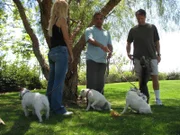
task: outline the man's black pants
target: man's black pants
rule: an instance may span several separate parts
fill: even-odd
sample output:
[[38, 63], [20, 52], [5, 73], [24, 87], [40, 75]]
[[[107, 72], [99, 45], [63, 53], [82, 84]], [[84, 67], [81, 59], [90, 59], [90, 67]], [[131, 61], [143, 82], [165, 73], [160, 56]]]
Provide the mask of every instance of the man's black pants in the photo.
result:
[[87, 60], [86, 63], [86, 73], [87, 71], [86, 76], [87, 84], [87, 88], [92, 89], [94, 89], [98, 91], [103, 94], [104, 92], [105, 75], [106, 68], [106, 64], [104, 63], [98, 63], [91, 60]]

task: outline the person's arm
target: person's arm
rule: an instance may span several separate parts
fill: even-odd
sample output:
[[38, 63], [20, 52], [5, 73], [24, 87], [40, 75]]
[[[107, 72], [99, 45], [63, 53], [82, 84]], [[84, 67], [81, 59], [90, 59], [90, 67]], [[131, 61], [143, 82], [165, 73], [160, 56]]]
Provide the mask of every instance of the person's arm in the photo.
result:
[[126, 48], [127, 56], [130, 57], [128, 58], [132, 60], [133, 58], [132, 54], [130, 54], [131, 50], [131, 44], [134, 40], [133, 35], [133, 28], [131, 28], [128, 34], [127, 43]]
[[155, 42], [155, 44], [157, 56], [158, 64], [161, 60], [161, 56], [160, 49], [160, 45], [159, 40]]
[[111, 52], [108, 47], [105, 46], [101, 44], [92, 38], [90, 38], [86, 41], [93, 45], [99, 47], [104, 51], [107, 52]]
[[110, 59], [112, 56], [113, 50], [113, 46], [110, 44], [106, 45], [109, 47], [107, 48], [111, 51], [108, 53], [107, 59]]
[[68, 28], [67, 23], [65, 18], [62, 18], [58, 20], [58, 25], [59, 23], [58, 27], [59, 25], [61, 29], [63, 34], [63, 37], [66, 43], [70, 57], [71, 57], [71, 61], [72, 63], [74, 59], [72, 49], [72, 41], [70, 37], [68, 32]]
[[130, 54], [131, 48], [131, 43], [129, 42], [127, 42], [126, 48], [127, 56], [131, 59], [132, 59], [132, 55]]

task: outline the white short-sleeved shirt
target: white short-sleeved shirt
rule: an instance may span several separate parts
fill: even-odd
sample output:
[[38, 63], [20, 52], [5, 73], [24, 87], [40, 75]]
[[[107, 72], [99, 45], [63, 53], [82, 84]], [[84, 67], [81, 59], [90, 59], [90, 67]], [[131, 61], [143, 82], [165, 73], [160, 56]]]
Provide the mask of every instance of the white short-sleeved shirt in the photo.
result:
[[85, 32], [85, 39], [87, 43], [88, 47], [87, 45], [86, 58], [86, 60], [92, 60], [98, 63], [106, 63], [106, 61], [107, 53], [103, 51], [100, 47], [97, 47], [87, 42], [90, 38], [92, 38], [103, 45], [106, 46], [109, 44], [112, 45], [111, 37], [109, 32], [108, 31], [103, 29], [101, 30], [94, 26], [87, 28]]

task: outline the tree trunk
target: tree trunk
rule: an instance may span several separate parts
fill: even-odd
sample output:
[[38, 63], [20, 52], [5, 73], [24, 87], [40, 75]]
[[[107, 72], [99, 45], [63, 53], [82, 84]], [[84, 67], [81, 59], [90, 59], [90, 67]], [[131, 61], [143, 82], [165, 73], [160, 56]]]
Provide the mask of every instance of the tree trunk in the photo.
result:
[[49, 69], [49, 68], [45, 60], [45, 59], [41, 53], [39, 47], [39, 42], [37, 37], [34, 33], [34, 32], [29, 23], [27, 19], [27, 17], [25, 13], [24, 9], [21, 2], [18, 0], [13, 0], [16, 5], [18, 10], [24, 26], [26, 30], [26, 31], [29, 35], [31, 39], [32, 43], [33, 51], [41, 67], [42, 71], [42, 72], [44, 75], [46, 79], [48, 79]]
[[50, 45], [50, 39], [48, 34], [48, 30], [47, 30], [50, 17], [50, 14], [51, 10], [50, 10], [52, 6], [52, 1], [50, 0], [42, 0], [44, 1], [40, 0], [37, 0], [39, 4], [41, 17], [41, 24], [44, 35], [45, 38], [48, 45], [49, 47]]

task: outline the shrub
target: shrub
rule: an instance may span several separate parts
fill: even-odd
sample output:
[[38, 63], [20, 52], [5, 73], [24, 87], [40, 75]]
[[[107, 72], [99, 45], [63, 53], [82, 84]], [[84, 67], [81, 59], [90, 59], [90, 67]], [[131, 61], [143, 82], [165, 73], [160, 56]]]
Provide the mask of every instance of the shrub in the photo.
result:
[[11, 91], [17, 91], [19, 86], [23, 87], [27, 87], [28, 89], [41, 88], [42, 85], [41, 84], [39, 77], [40, 76], [38, 71], [37, 67], [35, 67], [31, 68], [27, 63], [23, 62], [18, 62], [16, 61], [12, 63], [13, 64], [7, 62], [1, 63], [0, 74], [0, 92]]
[[135, 73], [133, 73], [129, 71], [125, 71], [125, 73], [124, 71], [122, 75], [121, 73], [121, 82], [125, 82], [129, 81], [130, 82], [137, 81], [138, 78], [136, 77]]
[[167, 75], [168, 74], [164, 73], [159, 72], [159, 76], [158, 74], [159, 80], [166, 80], [167, 79]]
[[120, 82], [120, 75], [118, 74], [109, 74], [107, 78], [106, 76], [105, 79], [106, 83], [111, 83]]
[[78, 74], [78, 83], [82, 85], [86, 85], [86, 71], [84, 70], [80, 70]]
[[180, 72], [170, 72], [169, 74], [168, 72], [167, 79], [168, 80], [179, 80], [180, 78]]

